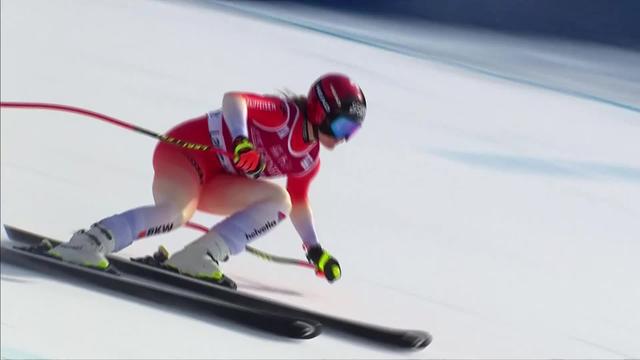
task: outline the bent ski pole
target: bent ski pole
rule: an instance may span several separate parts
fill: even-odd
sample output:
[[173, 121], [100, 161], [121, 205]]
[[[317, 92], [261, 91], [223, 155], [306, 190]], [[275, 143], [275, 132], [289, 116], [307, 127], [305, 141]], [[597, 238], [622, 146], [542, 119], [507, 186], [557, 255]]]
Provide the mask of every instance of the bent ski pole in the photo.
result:
[[296, 265], [310, 268], [315, 270], [315, 266], [307, 261], [301, 260], [285, 257], [273, 255], [257, 249], [247, 245], [245, 248], [248, 252], [252, 254], [268, 261], [284, 264]]
[[[298, 266], [310, 268], [316, 270], [314, 265], [306, 261], [297, 259], [279, 256], [274, 255], [257, 249], [247, 245], [245, 248], [248, 252], [262, 259], [273, 262], [281, 264], [297, 265]], [[192, 222], [188, 222], [184, 225], [193, 229], [199, 230], [203, 232], [207, 232], [210, 230], [202, 225]]]
[[188, 142], [183, 140], [174, 138], [166, 135], [160, 134], [106, 115], [89, 110], [71, 106], [47, 103], [15, 102], [0, 102], [0, 107], [13, 108], [19, 108], [42, 109], [61, 111], [78, 114], [99, 119], [126, 129], [131, 130], [155, 138], [160, 141], [178, 146], [186, 149], [198, 151], [209, 151], [222, 154], [229, 155], [227, 151], [202, 144]]

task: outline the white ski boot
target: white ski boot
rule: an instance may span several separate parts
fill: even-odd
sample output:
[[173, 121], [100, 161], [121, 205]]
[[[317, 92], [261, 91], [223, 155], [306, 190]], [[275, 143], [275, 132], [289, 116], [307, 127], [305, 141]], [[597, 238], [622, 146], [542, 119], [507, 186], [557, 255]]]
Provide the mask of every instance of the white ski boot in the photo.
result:
[[114, 250], [115, 246], [115, 242], [112, 233], [97, 223], [91, 226], [89, 230], [81, 230], [75, 233], [67, 243], [62, 243], [48, 251], [48, 254], [59, 258], [65, 261], [89, 267], [93, 267], [104, 270], [108, 268], [109, 262], [106, 256]]
[[163, 264], [183, 274], [202, 279], [220, 282], [225, 278], [219, 263], [227, 260], [230, 254], [230, 250], [222, 238], [215, 231], [210, 233], [188, 245], [174, 254]]

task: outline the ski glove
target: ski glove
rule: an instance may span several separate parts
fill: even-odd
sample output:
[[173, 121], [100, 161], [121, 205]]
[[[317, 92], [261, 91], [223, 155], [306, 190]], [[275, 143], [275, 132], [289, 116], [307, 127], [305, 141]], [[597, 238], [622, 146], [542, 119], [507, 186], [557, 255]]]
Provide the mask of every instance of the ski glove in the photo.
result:
[[234, 141], [234, 156], [233, 160], [235, 167], [251, 178], [257, 178], [261, 175], [265, 168], [265, 162], [263, 156], [247, 138], [243, 136], [238, 136]]
[[319, 245], [315, 245], [315, 246], [308, 248], [306, 256], [310, 263], [312, 263], [316, 268], [316, 273], [320, 274], [324, 273], [324, 275], [329, 282], [333, 282], [341, 278], [341, 270], [340, 265], [337, 260]]

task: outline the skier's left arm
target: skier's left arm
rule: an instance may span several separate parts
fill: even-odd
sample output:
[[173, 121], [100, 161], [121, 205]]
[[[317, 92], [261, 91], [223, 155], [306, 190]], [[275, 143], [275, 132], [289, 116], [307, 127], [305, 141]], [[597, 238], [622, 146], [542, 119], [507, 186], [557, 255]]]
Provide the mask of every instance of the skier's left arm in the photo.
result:
[[278, 121], [277, 117], [265, 115], [264, 113], [272, 112], [276, 111], [277, 107], [274, 103], [274, 99], [250, 93], [234, 92], [226, 92], [223, 98], [222, 107], [223, 118], [233, 140], [233, 160], [235, 167], [251, 178], [258, 178], [264, 170], [266, 165], [264, 158], [252, 142], [248, 139], [248, 115], [250, 111], [258, 118], [265, 118], [272, 121]]
[[303, 246], [306, 251], [308, 260], [315, 265], [318, 273], [323, 273], [329, 282], [333, 282], [341, 277], [341, 269], [338, 261], [325, 250], [319, 244], [313, 222], [313, 216], [308, 197], [308, 191], [312, 180], [317, 174], [319, 170], [320, 162], [318, 161], [313, 169], [303, 175], [298, 176], [294, 175], [289, 175], [287, 179], [287, 189], [291, 198], [292, 204], [292, 209], [290, 215], [291, 220], [295, 228], [303, 241]]

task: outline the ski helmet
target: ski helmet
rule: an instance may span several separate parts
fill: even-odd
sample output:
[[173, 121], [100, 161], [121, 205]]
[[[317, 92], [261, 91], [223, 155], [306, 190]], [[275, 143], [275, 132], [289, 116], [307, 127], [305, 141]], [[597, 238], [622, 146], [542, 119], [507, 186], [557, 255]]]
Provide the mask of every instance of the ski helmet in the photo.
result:
[[309, 121], [317, 127], [320, 132], [338, 139], [347, 139], [357, 131], [363, 122], [366, 112], [366, 101], [363, 93], [359, 86], [343, 74], [331, 73], [322, 76], [314, 82], [309, 91], [307, 98], [307, 112]]

